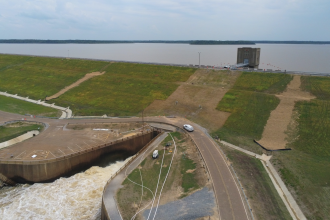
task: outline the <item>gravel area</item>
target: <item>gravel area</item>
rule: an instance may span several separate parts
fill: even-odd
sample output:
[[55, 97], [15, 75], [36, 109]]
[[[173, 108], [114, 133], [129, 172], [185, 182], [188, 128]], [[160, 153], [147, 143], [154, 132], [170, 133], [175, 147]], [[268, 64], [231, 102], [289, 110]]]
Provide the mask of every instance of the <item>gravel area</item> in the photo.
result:
[[[206, 216], [211, 216], [214, 214], [212, 210], [216, 204], [215, 203], [215, 199], [213, 191], [209, 190], [208, 188], [204, 187], [204, 188], [196, 192], [191, 195], [177, 201], [171, 202], [164, 205], [159, 206], [157, 212], [155, 219], [160, 220], [166, 220], [170, 219], [175, 220], [190, 220], [200, 218]], [[144, 211], [143, 215], [146, 220], [149, 214], [150, 209]], [[153, 219], [155, 208], [153, 208], [149, 219]]]

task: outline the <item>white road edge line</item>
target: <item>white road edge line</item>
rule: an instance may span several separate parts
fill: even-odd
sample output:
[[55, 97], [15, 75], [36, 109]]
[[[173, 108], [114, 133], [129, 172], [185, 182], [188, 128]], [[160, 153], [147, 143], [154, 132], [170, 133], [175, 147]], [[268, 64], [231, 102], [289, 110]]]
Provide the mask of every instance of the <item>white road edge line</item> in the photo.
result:
[[[170, 164], [169, 169], [163, 183], [159, 196], [158, 201], [154, 215], [153, 220], [154, 220], [158, 209], [159, 204], [162, 191], [167, 179], [168, 175], [170, 171], [171, 167], [174, 157], [174, 156], [176, 152], [176, 146], [175, 141], [170, 133], [169, 134], [171, 137], [174, 143], [175, 147], [175, 149], [172, 155], [171, 163]], [[164, 149], [164, 153], [165, 155], [165, 151]]]
[[149, 213], [147, 220], [149, 220], [150, 215], [152, 211], [154, 203], [157, 193], [160, 179], [162, 169], [163, 165], [164, 158], [165, 154], [165, 148], [164, 151], [162, 161], [160, 168], [160, 170], [157, 184], [155, 192], [152, 203]]
[[[134, 215], [131, 219], [132, 220], [134, 217], [135, 219], [135, 216], [147, 208], [151, 203], [151, 202], [149, 203]], [[154, 195], [152, 191], [148, 187], [142, 186], [142, 187], [147, 189], [152, 193], [152, 197], [154, 197]], [[144, 154], [148, 151], [146, 150], [141, 156], [141, 160], [140, 160], [141, 162], [144, 157]], [[125, 171], [125, 174], [127, 177], [129, 179], [127, 175], [126, 174], [128, 167]], [[141, 199], [143, 195], [142, 193], [141, 197]], [[141, 175], [141, 170], [140, 173]], [[130, 181], [132, 182], [131, 179]], [[143, 185], [143, 182], [142, 183]]]

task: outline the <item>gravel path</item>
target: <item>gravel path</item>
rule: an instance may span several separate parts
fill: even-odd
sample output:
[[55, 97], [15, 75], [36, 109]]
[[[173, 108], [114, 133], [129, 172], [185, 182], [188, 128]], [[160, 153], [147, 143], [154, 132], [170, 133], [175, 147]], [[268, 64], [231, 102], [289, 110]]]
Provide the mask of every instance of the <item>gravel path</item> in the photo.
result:
[[106, 72], [92, 72], [87, 74], [82, 78], [70, 85], [61, 90], [57, 93], [49, 97], [46, 97], [46, 101], [48, 101], [52, 99], [57, 98], [61, 95], [68, 91], [69, 90], [75, 87], [80, 85], [83, 82], [91, 78], [97, 76], [102, 75]]
[[[170, 219], [175, 220], [190, 220], [200, 218], [206, 216], [213, 216], [213, 209], [216, 205], [213, 191], [209, 190], [205, 186], [204, 188], [196, 192], [191, 195], [177, 201], [171, 202], [164, 205], [159, 206], [155, 219], [160, 220], [166, 220]], [[150, 209], [143, 211], [144, 219], [147, 219]], [[149, 220], [153, 218], [155, 209], [154, 207], [150, 216]]]

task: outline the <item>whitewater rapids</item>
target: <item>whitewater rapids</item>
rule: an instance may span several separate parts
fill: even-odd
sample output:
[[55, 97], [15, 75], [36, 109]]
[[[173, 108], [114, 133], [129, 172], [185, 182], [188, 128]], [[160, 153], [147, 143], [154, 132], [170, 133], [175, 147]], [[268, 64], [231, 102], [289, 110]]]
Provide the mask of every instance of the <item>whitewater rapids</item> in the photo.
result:
[[31, 185], [26, 184], [13, 187], [5, 187], [0, 190], [0, 215], [2, 220], [23, 219], [42, 219], [46, 220], [61, 219], [100, 219], [101, 215], [101, 205], [103, 189], [108, 179], [126, 163], [131, 158], [128, 158], [124, 161], [117, 161], [104, 168], [96, 166], [90, 168], [84, 172], [76, 174], [68, 178], [60, 178], [51, 183], [39, 183]]

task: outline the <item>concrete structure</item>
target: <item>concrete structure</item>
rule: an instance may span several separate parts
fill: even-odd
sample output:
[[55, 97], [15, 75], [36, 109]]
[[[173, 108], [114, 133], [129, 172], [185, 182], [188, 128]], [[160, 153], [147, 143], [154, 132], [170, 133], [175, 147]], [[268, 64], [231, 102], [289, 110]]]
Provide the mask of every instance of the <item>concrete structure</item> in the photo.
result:
[[237, 64], [248, 64], [248, 67], [253, 68], [258, 68], [260, 60], [260, 48], [242, 47], [244, 48], [238, 48], [237, 55]]
[[33, 161], [9, 159], [10, 160], [0, 160], [0, 169], [2, 174], [13, 181], [23, 183], [30, 182], [46, 182], [54, 180], [60, 177], [85, 168], [89, 166], [104, 155], [107, 154], [120, 151], [125, 151], [132, 155], [136, 153], [155, 137], [160, 133], [156, 130], [150, 130], [149, 132], [145, 132], [105, 144], [93, 146], [88, 149], [58, 158], [42, 160], [33, 160]]

